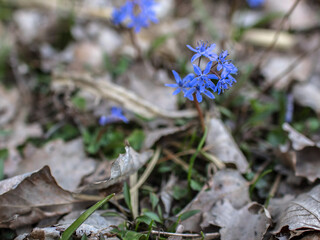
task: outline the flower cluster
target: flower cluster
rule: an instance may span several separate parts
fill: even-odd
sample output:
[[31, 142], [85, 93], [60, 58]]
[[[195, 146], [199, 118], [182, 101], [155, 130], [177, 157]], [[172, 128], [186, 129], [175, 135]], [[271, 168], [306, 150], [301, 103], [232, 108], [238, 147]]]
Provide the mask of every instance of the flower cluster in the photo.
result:
[[126, 123], [128, 123], [129, 122], [127, 118], [122, 114], [122, 109], [118, 107], [112, 107], [111, 110], [111, 115], [105, 116], [101, 116], [99, 120], [99, 124], [102, 126], [104, 126], [104, 125], [117, 122], [122, 121]]
[[139, 32], [144, 26], [144, 28], [149, 27], [150, 23], [150, 21], [154, 23], [158, 23], [158, 20], [155, 13], [154, 8], [156, 4], [153, 0], [127, 0], [125, 4], [119, 8], [118, 9], [114, 9], [112, 13], [112, 18], [113, 22], [117, 25], [121, 23], [126, 22], [128, 28], [134, 28], [135, 33]]
[[266, 0], [247, 0], [248, 5], [252, 8], [256, 8], [261, 6], [265, 1]]
[[[176, 81], [176, 84], [165, 84], [165, 86], [177, 88], [173, 93], [173, 95], [183, 92], [185, 97], [193, 101], [195, 96], [198, 102], [202, 102], [202, 96], [203, 94], [212, 99], [215, 98], [213, 94], [215, 91], [219, 94], [230, 87], [236, 81], [232, 75], [237, 74], [238, 69], [234, 65], [230, 60], [226, 59], [228, 55], [228, 51], [222, 51], [219, 56], [215, 53], [213, 51], [216, 45], [202, 42], [199, 42], [197, 47], [195, 48], [188, 45], [187, 46], [191, 51], [195, 52], [191, 59], [191, 64], [198, 59], [198, 65], [193, 64], [194, 73], [191, 73], [182, 79], [176, 71], [172, 71]], [[202, 71], [200, 67], [200, 62], [204, 56], [208, 61], [204, 70]], [[213, 82], [215, 79], [216, 83]]]

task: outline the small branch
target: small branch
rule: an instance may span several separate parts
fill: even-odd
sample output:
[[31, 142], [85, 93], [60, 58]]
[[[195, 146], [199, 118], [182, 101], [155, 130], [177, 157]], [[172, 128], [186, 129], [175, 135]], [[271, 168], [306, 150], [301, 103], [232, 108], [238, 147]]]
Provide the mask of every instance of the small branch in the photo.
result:
[[273, 40], [267, 49], [265, 49], [261, 55], [260, 59], [259, 59], [255, 69], [259, 69], [262, 64], [263, 60], [266, 59], [275, 46], [278, 40], [284, 24], [290, 16], [298, 4], [301, 0], [295, 0], [295, 2], [284, 16], [281, 21], [273, 39]]
[[[175, 233], [165, 232], [153, 230], [151, 230], [151, 234], [155, 235], [172, 236], [180, 237], [191, 238], [202, 239], [202, 235], [200, 234], [191, 234], [185, 233], [187, 234], [179, 233]], [[215, 239], [220, 237], [220, 234], [218, 233], [206, 233], [205, 235], [204, 233], [205, 239]]]

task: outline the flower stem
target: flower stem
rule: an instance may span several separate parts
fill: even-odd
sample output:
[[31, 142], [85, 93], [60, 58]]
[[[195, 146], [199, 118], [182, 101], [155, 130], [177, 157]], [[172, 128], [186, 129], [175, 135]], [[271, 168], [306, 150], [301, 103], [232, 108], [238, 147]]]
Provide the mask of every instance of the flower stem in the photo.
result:
[[200, 122], [202, 130], [203, 133], [205, 130], [205, 123], [203, 113], [201, 109], [200, 105], [196, 97], [196, 94], [193, 94], [194, 99], [194, 103], [197, 110]]

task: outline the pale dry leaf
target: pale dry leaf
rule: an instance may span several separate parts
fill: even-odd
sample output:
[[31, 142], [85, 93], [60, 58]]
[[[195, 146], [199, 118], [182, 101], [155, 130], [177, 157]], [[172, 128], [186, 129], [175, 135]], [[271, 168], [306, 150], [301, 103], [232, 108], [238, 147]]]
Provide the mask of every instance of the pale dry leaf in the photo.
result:
[[12, 120], [16, 115], [17, 106], [19, 97], [19, 94], [17, 90], [16, 89], [6, 90], [5, 91], [4, 87], [0, 86], [0, 97], [1, 95], [0, 104], [0, 126], [2, 126], [5, 124], [6, 124]]
[[318, 78], [313, 81], [309, 81], [308, 83], [303, 83], [295, 84], [293, 88], [293, 95], [296, 102], [303, 106], [306, 106], [312, 108], [315, 112], [319, 114], [320, 112], [320, 103], [319, 105], [320, 99], [320, 89], [319, 78]]
[[270, 213], [270, 214], [272, 217], [273, 222], [278, 222], [280, 216], [284, 209], [288, 206], [289, 202], [293, 200], [295, 197], [292, 195], [285, 195], [284, 197], [280, 198], [271, 198], [268, 205], [268, 210]]
[[150, 150], [140, 153], [138, 153], [132, 148], [126, 145], [125, 149], [127, 153], [120, 154], [118, 158], [113, 162], [111, 169], [110, 178], [106, 180], [97, 182], [91, 183], [79, 189], [81, 191], [94, 190], [107, 188], [111, 186], [124, 180], [132, 174], [136, 172], [149, 160], [154, 151]]
[[271, 224], [271, 218], [269, 212], [261, 205], [257, 203], [250, 203], [238, 210], [233, 207], [231, 203], [227, 200], [220, 200], [211, 210], [211, 211], [204, 214], [204, 220], [207, 224], [200, 224], [204, 228], [213, 225], [221, 227], [220, 232], [221, 236], [221, 240], [244, 240], [251, 239], [262, 240], [264, 235]]
[[286, 208], [283, 209], [276, 226], [274, 232], [275, 234], [283, 232], [281, 230], [288, 228], [291, 235], [296, 235], [299, 230], [305, 231], [320, 231], [320, 185], [316, 185], [311, 191], [300, 195], [296, 198], [290, 201]]
[[90, 174], [95, 170], [96, 162], [92, 159], [87, 157], [83, 145], [82, 139], [76, 139], [69, 142], [65, 142], [62, 140], [51, 141], [41, 148], [37, 149], [31, 145], [27, 145], [24, 151], [25, 158], [19, 165], [15, 175], [33, 171], [47, 165], [50, 167], [53, 176], [61, 187], [69, 191], [75, 191], [81, 182], [82, 178]]
[[153, 131], [146, 131], [145, 134], [145, 139], [143, 144], [143, 148], [146, 149], [151, 148], [157, 141], [163, 137], [183, 131], [187, 129], [187, 128], [191, 126], [188, 124], [186, 124], [180, 127], [172, 127], [157, 129]]
[[310, 139], [306, 137], [302, 134], [297, 131], [287, 123], [283, 123], [282, 127], [284, 131], [288, 132], [288, 136], [292, 143], [292, 145], [293, 149], [298, 151], [308, 146], [315, 146], [315, 143]]
[[178, 178], [173, 174], [171, 174], [168, 181], [165, 183], [163, 183], [161, 188], [160, 195], [161, 200], [164, 206], [164, 217], [168, 217], [169, 216], [172, 205], [173, 199], [173, 189], [176, 184], [177, 184]]
[[209, 182], [210, 190], [204, 189], [202, 190], [189, 205], [183, 209], [182, 213], [191, 210], [201, 210], [201, 212], [193, 216], [182, 222], [182, 224], [185, 228], [186, 231], [197, 232], [201, 230], [199, 222], [204, 225], [207, 224], [203, 220], [204, 213], [211, 211], [214, 205], [220, 200], [229, 200], [234, 208], [238, 209], [242, 207], [247, 204], [250, 200], [248, 190], [249, 183], [241, 176], [241, 174], [237, 171], [229, 169], [218, 171]]
[[95, 93], [98, 98], [103, 98], [111, 100], [116, 102], [121, 105], [125, 108], [145, 118], [149, 119], [159, 117], [168, 118], [195, 117], [197, 112], [193, 110], [173, 111], [162, 109], [146, 100], [142, 98], [133, 92], [125, 88], [110, 82], [106, 81], [102, 79], [98, 80], [92, 79], [89, 75], [73, 73], [68, 73], [58, 74], [57, 72], [53, 78], [53, 82], [52, 86], [55, 91], [65, 91], [66, 86], [73, 87], [77, 87], [90, 92]]
[[7, 228], [16, 228], [25, 225], [29, 225], [37, 222], [44, 218], [62, 215], [71, 211], [73, 203], [76, 201], [70, 192], [66, 191], [59, 186], [51, 174], [48, 166], [44, 166], [41, 170], [31, 173], [27, 173], [23, 175], [1, 181], [0, 182], [0, 227]]
[[314, 182], [315, 180], [320, 178], [320, 151], [319, 144], [313, 141], [297, 131], [293, 128], [287, 123], [283, 123], [282, 129], [288, 132], [288, 136], [292, 143], [293, 150], [282, 148], [282, 154], [287, 157], [290, 164], [293, 168], [296, 176], [306, 177], [309, 181]]
[[218, 119], [213, 118], [210, 120], [208, 134], [206, 141], [206, 147], [210, 147], [209, 151], [217, 157], [221, 161], [225, 163], [230, 163], [234, 164], [241, 173], [245, 173], [248, 168], [248, 163], [245, 157], [235, 142], [232, 136], [225, 126], [222, 121]]

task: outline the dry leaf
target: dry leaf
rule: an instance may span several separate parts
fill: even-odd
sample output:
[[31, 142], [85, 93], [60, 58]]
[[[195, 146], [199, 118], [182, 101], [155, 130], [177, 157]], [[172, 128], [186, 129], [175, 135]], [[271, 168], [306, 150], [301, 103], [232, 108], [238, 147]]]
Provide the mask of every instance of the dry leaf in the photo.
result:
[[288, 132], [288, 136], [292, 143], [293, 150], [286, 148], [282, 148], [280, 149], [284, 155], [289, 161], [289, 165], [293, 167], [296, 176], [306, 177], [309, 181], [313, 182], [320, 177], [320, 144], [313, 141], [302, 134], [298, 132], [287, 123], [283, 123], [283, 129]]
[[246, 159], [235, 142], [232, 136], [224, 125], [222, 121], [214, 118], [210, 120], [208, 135], [206, 141], [206, 147], [212, 146], [209, 151], [215, 155], [218, 159], [225, 163], [230, 163], [235, 164], [238, 170], [242, 173], [246, 172], [248, 168], [248, 164]]
[[234, 170], [228, 169], [217, 172], [211, 180], [209, 184], [211, 186], [209, 190], [203, 189], [196, 197], [182, 212], [185, 212], [191, 210], [201, 210], [201, 212], [182, 222], [182, 224], [185, 228], [186, 231], [197, 232], [201, 230], [199, 222], [203, 225], [208, 225], [204, 220], [203, 222], [203, 217], [205, 213], [210, 211], [216, 203], [220, 200], [229, 200], [233, 206], [237, 209], [242, 207], [250, 201], [248, 191], [248, 185], [247, 181], [243, 178], [239, 172]]
[[300, 133], [290, 126], [290, 124], [286, 123], [285, 122], [282, 126], [283, 130], [287, 132], [288, 132], [288, 136], [292, 143], [292, 145], [293, 149], [298, 151], [308, 146], [315, 146], [315, 143], [311, 140]]
[[17, 108], [17, 104], [19, 96], [19, 94], [17, 90], [15, 89], [9, 90], [5, 90], [1, 85], [0, 87], [0, 97], [1, 95], [0, 104], [0, 126], [2, 126], [5, 124], [6, 124], [12, 120], [15, 116], [15, 115]]
[[50, 167], [53, 176], [61, 187], [69, 191], [75, 191], [81, 182], [83, 177], [90, 174], [95, 170], [96, 162], [92, 159], [88, 158], [84, 150], [82, 139], [77, 139], [69, 142], [65, 142], [62, 140], [51, 141], [42, 148], [38, 149], [29, 144], [24, 150], [25, 159], [20, 163], [15, 174], [17, 175], [33, 171], [47, 165]]
[[283, 209], [282, 213], [276, 226], [274, 233], [281, 233], [284, 229], [288, 228], [292, 237], [303, 232], [312, 231], [320, 231], [320, 185], [316, 185], [312, 190], [307, 193], [302, 194], [293, 200], [289, 202], [289, 203], [285, 209]]
[[204, 221], [207, 224], [200, 224], [203, 228], [207, 227], [211, 224], [221, 227], [220, 232], [221, 236], [221, 240], [242, 240], [253, 239], [257, 240], [262, 239], [268, 228], [271, 224], [271, 218], [269, 213], [262, 205], [255, 203], [250, 203], [242, 208], [238, 210], [233, 207], [231, 203], [227, 200], [221, 200], [212, 208], [210, 212], [204, 213]]
[[59, 91], [65, 91], [66, 86], [78, 87], [84, 90], [89, 91], [93, 93], [99, 98], [103, 98], [111, 100], [117, 102], [125, 108], [147, 119], [159, 117], [169, 118], [173, 118], [192, 117], [196, 116], [196, 111], [192, 110], [176, 111], [171, 111], [159, 108], [158, 106], [151, 103], [142, 98], [133, 92], [125, 88], [102, 79], [98, 80], [94, 80], [89, 76], [84, 74], [70, 73], [65, 73], [63, 74], [55, 74], [53, 81], [53, 86], [54, 90]]
[[32, 173], [28, 173], [4, 180], [0, 182], [0, 227], [7, 228], [16, 228], [25, 225], [29, 225], [37, 222], [44, 218], [62, 215], [71, 211], [73, 203], [76, 201], [70, 192], [64, 190], [59, 186], [51, 175], [49, 167], [47, 166], [38, 171]]
[[124, 180], [132, 174], [138, 171], [147, 161], [152, 155], [153, 151], [151, 150], [140, 153], [137, 153], [135, 150], [128, 146], [125, 147], [126, 153], [124, 154], [120, 154], [118, 158], [112, 164], [110, 177], [108, 180], [91, 183], [79, 189], [82, 191], [91, 190], [104, 189], [109, 187]]
[[173, 127], [157, 129], [153, 131], [149, 131], [145, 132], [145, 138], [143, 146], [144, 150], [145, 149], [151, 148], [154, 144], [155, 143], [161, 138], [178, 132], [183, 131], [190, 127], [190, 124], [187, 124], [180, 127]]

